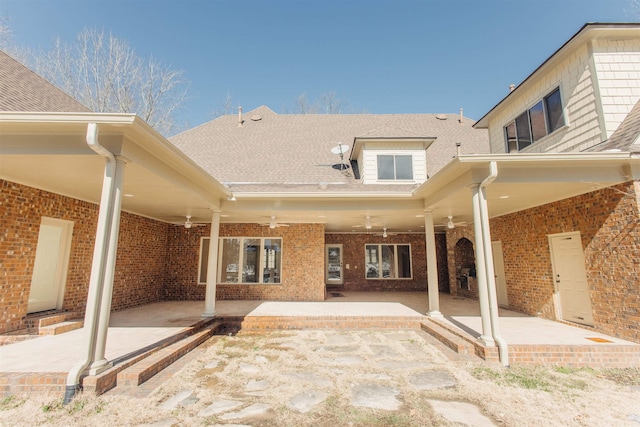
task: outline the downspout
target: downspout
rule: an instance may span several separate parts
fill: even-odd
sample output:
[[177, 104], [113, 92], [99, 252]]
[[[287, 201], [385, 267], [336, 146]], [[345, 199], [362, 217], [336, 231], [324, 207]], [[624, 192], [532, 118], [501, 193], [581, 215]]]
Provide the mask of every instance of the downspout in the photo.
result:
[[482, 181], [479, 187], [480, 205], [480, 214], [482, 225], [482, 234], [483, 250], [485, 254], [484, 260], [485, 266], [487, 288], [489, 301], [489, 310], [492, 336], [499, 350], [500, 361], [505, 366], [509, 366], [508, 346], [504, 339], [500, 334], [498, 316], [498, 310], [494, 268], [489, 223], [489, 218], [486, 197], [486, 188], [497, 179], [498, 172], [497, 163], [493, 160], [489, 165], [490, 174]]
[[75, 395], [79, 387], [81, 374], [85, 371], [92, 361], [92, 357], [95, 352], [102, 294], [104, 283], [105, 266], [107, 259], [111, 220], [113, 209], [113, 195], [115, 184], [116, 161], [114, 155], [98, 143], [98, 127], [96, 123], [89, 123], [87, 127], [86, 141], [89, 147], [98, 154], [106, 159], [105, 168], [96, 235], [85, 317], [84, 321], [85, 335], [87, 344], [86, 353], [83, 360], [71, 369], [67, 376], [65, 394], [63, 403], [68, 404]]

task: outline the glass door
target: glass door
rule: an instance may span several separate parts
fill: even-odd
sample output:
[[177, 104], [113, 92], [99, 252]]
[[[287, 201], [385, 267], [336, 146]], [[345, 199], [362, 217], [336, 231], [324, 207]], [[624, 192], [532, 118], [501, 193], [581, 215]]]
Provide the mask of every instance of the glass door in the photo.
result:
[[343, 285], [343, 261], [342, 244], [327, 244], [325, 247], [325, 263], [326, 267], [325, 276], [325, 281], [327, 285]]

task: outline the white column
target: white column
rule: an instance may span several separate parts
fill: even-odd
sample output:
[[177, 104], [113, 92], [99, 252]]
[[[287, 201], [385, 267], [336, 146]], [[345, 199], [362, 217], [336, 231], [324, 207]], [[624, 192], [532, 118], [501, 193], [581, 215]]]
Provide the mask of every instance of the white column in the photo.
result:
[[482, 333], [479, 340], [488, 346], [494, 346], [495, 344], [491, 327], [489, 302], [487, 285], [483, 236], [483, 223], [481, 213], [480, 189], [478, 185], [473, 185], [472, 190], [473, 218], [475, 239], [476, 275], [477, 280], [482, 326]]
[[210, 235], [209, 253], [208, 257], [207, 272], [207, 279], [205, 295], [205, 308], [202, 317], [215, 317], [215, 311], [216, 288], [217, 276], [217, 268], [218, 258], [219, 238], [220, 216], [220, 211], [214, 211], [212, 217]]
[[111, 215], [107, 245], [101, 300], [100, 305], [95, 348], [91, 360], [90, 366], [88, 367], [90, 375], [95, 375], [111, 367], [112, 363], [105, 358], [106, 342], [111, 308], [116, 262], [118, 239], [120, 224], [121, 203], [122, 197], [122, 187], [126, 162], [121, 156], [115, 156], [116, 164], [114, 180], [114, 185], [111, 203]]
[[433, 220], [433, 215], [431, 210], [425, 210], [424, 221], [425, 219], [425, 236], [426, 246], [427, 268], [427, 276], [429, 303], [429, 310], [427, 314], [431, 317], [442, 317], [442, 314], [439, 310], [439, 292], [438, 285], [437, 262], [436, 246], [435, 239], [435, 232]]

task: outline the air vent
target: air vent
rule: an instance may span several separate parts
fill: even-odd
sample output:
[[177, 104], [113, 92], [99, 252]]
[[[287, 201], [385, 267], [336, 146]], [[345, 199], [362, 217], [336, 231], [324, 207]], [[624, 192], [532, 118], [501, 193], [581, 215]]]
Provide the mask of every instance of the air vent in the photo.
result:
[[262, 116], [257, 114], [253, 115], [251, 117], [252, 122], [253, 121], [258, 121], [262, 120]]
[[445, 114], [438, 114], [434, 117], [436, 117], [436, 119], [441, 120], [447, 120], [447, 115]]

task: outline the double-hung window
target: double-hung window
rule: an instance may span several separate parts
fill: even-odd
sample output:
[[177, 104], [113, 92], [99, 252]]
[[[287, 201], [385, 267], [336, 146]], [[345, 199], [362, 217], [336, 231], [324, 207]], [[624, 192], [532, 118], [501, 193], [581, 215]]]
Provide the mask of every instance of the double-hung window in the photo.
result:
[[377, 175], [379, 180], [413, 180], [413, 160], [411, 155], [377, 155]]
[[[218, 271], [219, 283], [281, 283], [282, 239], [278, 238], [226, 237], [220, 239], [220, 249]], [[199, 275], [199, 283], [206, 283], [206, 268], [208, 257], [208, 248], [209, 238], [203, 238], [202, 242]]]
[[410, 245], [406, 244], [367, 244], [365, 247], [365, 273], [367, 279], [403, 279], [412, 277], [411, 258]]
[[515, 152], [520, 151], [539, 140], [547, 135], [552, 133], [565, 125], [559, 88], [557, 88], [539, 101], [533, 106], [516, 117], [515, 120], [506, 125], [504, 129], [507, 152]]

